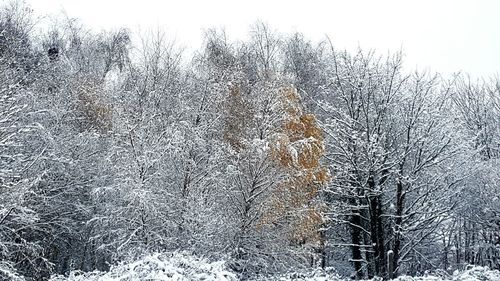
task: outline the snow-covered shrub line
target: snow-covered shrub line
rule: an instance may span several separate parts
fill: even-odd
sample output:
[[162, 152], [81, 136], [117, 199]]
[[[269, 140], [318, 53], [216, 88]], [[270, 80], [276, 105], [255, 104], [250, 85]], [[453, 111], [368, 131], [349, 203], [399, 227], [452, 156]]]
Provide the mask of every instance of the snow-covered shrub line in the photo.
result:
[[[418, 277], [404, 276], [400, 276], [393, 281], [500, 281], [500, 271], [496, 270], [491, 270], [485, 267], [475, 266], [462, 271], [456, 271], [451, 275], [440, 274], [444, 276], [438, 276], [438, 274], [432, 275], [433, 274]], [[328, 269], [326, 270], [316, 270], [301, 272], [290, 273], [272, 277], [268, 277], [252, 280], [255, 281], [333, 281], [349, 281], [350, 279], [339, 275], [332, 269]], [[371, 280], [364, 280], [367, 281], [377, 281], [382, 279], [373, 279]]]
[[50, 281], [113, 281], [158, 280], [181, 281], [234, 281], [238, 280], [235, 274], [226, 269], [224, 261], [210, 262], [205, 259], [196, 257], [183, 253], [176, 252], [174, 253], [153, 254], [135, 262], [113, 266], [109, 272], [97, 272], [99, 271], [89, 272], [73, 271], [67, 277], [58, 275], [51, 278]]
[[474, 266], [467, 269], [463, 271], [455, 271], [451, 276], [437, 277], [439, 276], [430, 275], [419, 277], [401, 276], [394, 280], [401, 281], [500, 281], [500, 271], [496, 270], [491, 270], [486, 267]]
[[[179, 252], [170, 253], [154, 254], [130, 263], [123, 263], [117, 266], [113, 266], [109, 272], [89, 272], [73, 271], [67, 276], [53, 276], [49, 281], [131, 281], [154, 280], [185, 281], [236, 281], [240, 280], [237, 275], [226, 267], [226, 263], [222, 261], [211, 262], [203, 258], [195, 257], [185, 253]], [[451, 275], [442, 274], [428, 275], [419, 277], [401, 276], [395, 279], [395, 281], [500, 281], [500, 271], [477, 266], [468, 268], [462, 271], [456, 271]], [[308, 270], [272, 276], [261, 276], [250, 280], [253, 281], [347, 281], [351, 279], [340, 276], [332, 267], [325, 270], [318, 269], [314, 270]], [[11, 276], [15, 276], [13, 272]]]

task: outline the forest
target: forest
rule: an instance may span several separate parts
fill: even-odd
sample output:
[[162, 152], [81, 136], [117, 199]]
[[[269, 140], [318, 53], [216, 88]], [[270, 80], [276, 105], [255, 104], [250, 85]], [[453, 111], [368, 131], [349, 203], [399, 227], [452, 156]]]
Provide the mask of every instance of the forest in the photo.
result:
[[125, 29], [92, 31], [76, 19], [61, 17], [50, 26], [40, 27], [29, 6], [19, 0], [0, 5], [0, 280], [45, 280], [75, 272], [109, 271], [113, 266], [158, 253], [164, 255], [190, 255], [211, 261], [226, 260], [227, 270], [242, 280], [293, 272], [330, 269], [346, 279], [395, 278], [400, 275], [421, 276], [430, 272], [450, 273], [475, 265], [500, 270], [500, 77], [470, 78], [465, 72], [448, 76], [405, 67], [402, 53], [381, 55], [372, 50], [347, 51], [336, 49], [330, 38], [316, 44], [301, 33], [282, 34], [260, 21], [250, 26], [247, 41], [231, 40], [222, 29], [208, 29], [203, 36], [203, 45], [188, 55], [160, 29], [135, 33]]

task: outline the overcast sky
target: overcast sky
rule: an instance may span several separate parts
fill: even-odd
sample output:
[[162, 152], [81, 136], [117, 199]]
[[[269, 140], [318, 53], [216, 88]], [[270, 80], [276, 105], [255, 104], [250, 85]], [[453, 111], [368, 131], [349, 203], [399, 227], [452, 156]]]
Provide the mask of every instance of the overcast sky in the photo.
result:
[[322, 40], [329, 36], [337, 49], [355, 50], [359, 45], [364, 49], [374, 49], [381, 54], [402, 49], [405, 54], [406, 67], [415, 67], [450, 74], [457, 71], [469, 72], [474, 77], [500, 74], [500, 0], [421, 0], [417, 1], [401, 0], [347, 0], [343, 1], [323, 0], [288, 1], [282, 0], [254, 0], [250, 1], [232, 0], [186, 0], [178, 1], [142, 0], [138, 1], [122, 0], [28, 0], [36, 13], [41, 15], [54, 14], [64, 11], [71, 17], [79, 18], [86, 25], [94, 29], [126, 27], [136, 30], [139, 26], [143, 29], [160, 26], [165, 29], [168, 35], [187, 48], [196, 49], [201, 45], [203, 30], [212, 27], [224, 27], [232, 39], [247, 39], [249, 26], [257, 20], [265, 22], [281, 33], [299, 31], [315, 41]]

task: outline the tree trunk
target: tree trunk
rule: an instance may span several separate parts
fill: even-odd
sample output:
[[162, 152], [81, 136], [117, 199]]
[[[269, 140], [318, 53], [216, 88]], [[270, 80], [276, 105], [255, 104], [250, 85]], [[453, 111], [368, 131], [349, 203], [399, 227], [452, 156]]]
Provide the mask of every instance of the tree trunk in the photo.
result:
[[[383, 276], [386, 274], [385, 263], [385, 251], [383, 227], [382, 214], [382, 209], [380, 201], [380, 194], [370, 195], [369, 201], [370, 211], [370, 226], [372, 247], [374, 252], [374, 260], [375, 276]], [[377, 192], [375, 189], [376, 186], [373, 174], [368, 181], [370, 192]]]
[[[354, 210], [352, 215], [350, 219], [351, 225], [351, 243], [352, 259], [354, 267], [356, 274], [356, 279], [360, 280], [364, 278], [364, 275], [362, 269], [362, 256], [360, 247], [361, 243], [361, 229], [360, 231], [361, 223], [361, 218], [359, 214], [359, 210]], [[355, 200], [352, 198], [351, 202], [354, 207], [355, 205]]]
[[398, 277], [398, 269], [399, 265], [398, 263], [400, 256], [400, 251], [402, 239], [401, 233], [402, 227], [402, 216], [404, 208], [404, 202], [403, 183], [399, 179], [397, 183], [396, 198], [396, 213], [394, 223], [394, 237], [393, 252], [394, 256], [393, 261], [394, 277]]

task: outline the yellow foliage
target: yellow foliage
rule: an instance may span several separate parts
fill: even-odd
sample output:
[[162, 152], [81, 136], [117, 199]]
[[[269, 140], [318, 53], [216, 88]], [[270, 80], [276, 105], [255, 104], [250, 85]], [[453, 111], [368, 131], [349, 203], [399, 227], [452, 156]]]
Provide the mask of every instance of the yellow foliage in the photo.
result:
[[330, 180], [330, 176], [328, 170], [325, 168], [327, 167], [322, 167], [316, 171], [314, 175], [314, 181], [319, 184], [325, 184]]
[[330, 179], [328, 169], [320, 164], [320, 160], [324, 153], [324, 149], [322, 132], [316, 123], [315, 115], [303, 113], [300, 103], [300, 99], [294, 87], [285, 87], [280, 92], [284, 115], [281, 135], [272, 146], [271, 155], [288, 173], [288, 177], [279, 184], [273, 193], [268, 211], [264, 215], [259, 225], [275, 223], [279, 220], [290, 220], [293, 229], [289, 234], [292, 241], [304, 243], [309, 242], [313, 243], [320, 242], [321, 238], [319, 230], [323, 222], [321, 211], [315, 207], [314, 199], [320, 190]]
[[288, 138], [285, 136], [281, 136], [281, 137], [277, 139], [275, 144], [272, 146], [271, 153], [272, 157], [280, 162], [281, 165], [285, 167], [292, 167], [293, 165], [293, 158], [291, 154], [290, 154], [288, 150], [289, 142]]
[[323, 139], [321, 130], [316, 124], [315, 116], [312, 114], [303, 114], [300, 116], [300, 120], [304, 127], [304, 131], [303, 133], [305, 138], [311, 138], [311, 137], [321, 142]]
[[319, 166], [319, 160], [323, 153], [323, 149], [316, 143], [311, 143], [313, 144], [302, 145], [302, 149], [301, 150], [298, 154], [298, 160], [299, 168], [306, 169], [313, 169]]
[[297, 223], [290, 234], [290, 240], [294, 241], [299, 244], [310, 243], [318, 244], [322, 242], [322, 238], [319, 231], [319, 227], [323, 222], [323, 218], [320, 211], [314, 208], [311, 208], [306, 210]]

